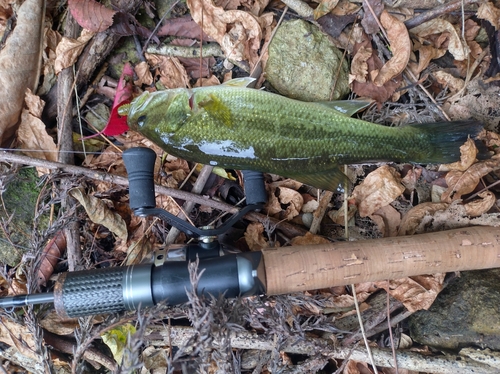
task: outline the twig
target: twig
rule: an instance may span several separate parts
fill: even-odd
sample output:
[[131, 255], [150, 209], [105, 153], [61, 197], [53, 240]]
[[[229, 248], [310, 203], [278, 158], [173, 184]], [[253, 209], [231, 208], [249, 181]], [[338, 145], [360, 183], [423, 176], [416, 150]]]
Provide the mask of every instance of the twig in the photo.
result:
[[[128, 179], [120, 176], [73, 165], [69, 165], [30, 157], [2, 151], [0, 154], [0, 162], [6, 162], [15, 163], [50, 169], [63, 171], [75, 175], [81, 175], [91, 179], [112, 183], [117, 185], [128, 186]], [[155, 185], [155, 190], [158, 194], [167, 195], [184, 200], [190, 200], [198, 204], [202, 204], [223, 211], [227, 211], [231, 213], [236, 213], [240, 210], [231, 205], [206, 198], [202, 196], [188, 192], [157, 185]]]
[[152, 54], [157, 54], [172, 57], [195, 58], [199, 58], [200, 56], [207, 57], [217, 57], [224, 56], [223, 51], [217, 43], [208, 43], [200, 47], [198, 46], [193, 47], [172, 45], [150, 46], [147, 48], [146, 52]]
[[397, 374], [399, 374], [398, 366], [397, 363], [396, 348], [395, 348], [391, 322], [390, 299], [389, 287], [389, 283], [387, 280], [386, 285], [386, 290], [385, 288], [387, 299], [386, 298], [387, 310], [387, 322], [389, 333], [391, 345], [391, 348], [393, 356], [393, 360], [396, 373]]
[[[458, 373], [465, 374], [498, 374], [498, 369], [477, 362], [465, 357], [457, 357], [456, 355], [431, 357], [408, 351], [399, 351], [398, 356], [398, 362], [399, 368], [424, 372], [446, 374], [454, 374]], [[291, 335], [279, 349], [283, 352], [306, 355], [314, 355], [319, 353], [329, 358], [342, 359], [349, 357], [353, 360], [364, 362], [368, 362], [368, 355], [365, 348], [350, 348], [334, 347], [325, 339]], [[187, 343], [198, 333], [193, 327], [173, 326], [168, 330], [161, 326], [151, 326], [150, 334], [144, 338], [156, 346], [165, 346], [169, 341], [173, 346], [186, 347]], [[229, 335], [231, 347], [237, 349], [253, 349], [271, 351], [274, 347], [273, 337], [268, 337], [246, 331], [232, 331]], [[372, 348], [373, 358], [376, 365], [380, 367], [393, 367], [392, 356], [390, 350]], [[219, 345], [218, 337], [214, 337], [212, 344], [215, 348]]]
[[313, 221], [309, 230], [312, 234], [316, 234], [319, 230], [321, 222], [323, 219], [329, 204], [333, 196], [333, 192], [329, 191], [324, 191], [320, 199], [318, 207], [313, 214]]
[[[196, 181], [192, 189], [192, 194], [200, 194], [204, 187], [213, 169], [213, 166], [205, 165], [200, 172]], [[167, 236], [165, 241], [165, 245], [173, 244], [180, 232], [176, 227], [172, 227], [169, 232]], [[181, 211], [181, 213], [178, 217], [185, 220], [187, 217], [185, 214], [189, 214], [194, 207], [196, 203], [189, 199], [183, 206], [183, 210], [185, 213], [184, 215]]]
[[415, 17], [404, 22], [405, 26], [409, 29], [413, 28], [421, 24], [445, 14], [449, 13], [463, 6], [478, 2], [478, 0], [456, 0], [440, 6], [439, 6], [422, 13]]

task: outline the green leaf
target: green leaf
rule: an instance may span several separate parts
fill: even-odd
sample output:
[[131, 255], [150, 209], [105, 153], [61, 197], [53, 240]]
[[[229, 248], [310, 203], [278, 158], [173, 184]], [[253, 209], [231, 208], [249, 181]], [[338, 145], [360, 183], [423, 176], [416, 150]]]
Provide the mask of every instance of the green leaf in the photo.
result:
[[127, 324], [119, 326], [101, 335], [103, 341], [110, 349], [116, 362], [120, 364], [122, 362], [124, 350], [127, 344], [128, 337], [132, 335], [136, 332], [136, 328], [132, 324], [128, 323]]

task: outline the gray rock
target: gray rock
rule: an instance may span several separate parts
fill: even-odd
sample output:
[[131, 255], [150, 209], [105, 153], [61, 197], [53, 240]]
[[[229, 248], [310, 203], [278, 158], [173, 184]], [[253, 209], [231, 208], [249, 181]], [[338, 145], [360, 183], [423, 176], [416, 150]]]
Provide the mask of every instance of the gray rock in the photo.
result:
[[472, 345], [495, 350], [500, 350], [500, 269], [462, 272], [460, 277], [453, 280], [449, 286], [442, 291], [429, 310], [416, 312], [409, 320], [410, 325], [411, 337], [419, 343], [443, 349], [456, 349]]
[[[283, 22], [269, 46], [269, 57], [265, 67], [266, 78], [276, 90], [285, 96], [305, 101], [322, 101], [342, 99], [350, 92], [348, 81], [349, 68], [346, 58], [342, 58], [343, 53], [333, 45], [326, 35], [322, 33], [318, 27], [302, 20]], [[338, 78], [335, 84], [337, 74]]]

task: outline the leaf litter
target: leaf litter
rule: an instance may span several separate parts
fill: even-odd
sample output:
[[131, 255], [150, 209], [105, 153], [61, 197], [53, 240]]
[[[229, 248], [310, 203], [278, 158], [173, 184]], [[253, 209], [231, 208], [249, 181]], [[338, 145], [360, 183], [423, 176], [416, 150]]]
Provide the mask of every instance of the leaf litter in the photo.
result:
[[[437, 18], [407, 31], [402, 15], [413, 13], [404, 9], [397, 13], [379, 1], [363, 5], [364, 13], [362, 24], [347, 22], [339, 32], [338, 42], [350, 40], [345, 46], [351, 54], [351, 88], [356, 94], [377, 100], [379, 108], [389, 107], [403, 94], [413, 102], [420, 100], [428, 104], [403, 78], [406, 67], [435, 90], [454, 94], [477, 83], [467, 80], [466, 71], [457, 61], [477, 58], [486, 46], [476, 41], [481, 26], [471, 19], [466, 20], [465, 41], [461, 38], [452, 18]], [[398, 166], [385, 165], [374, 169], [364, 168], [349, 199], [349, 222], [359, 228], [371, 221], [383, 236], [411, 235], [440, 229], [478, 224], [498, 225], [498, 214], [492, 211], [497, 203], [498, 190], [485, 191], [484, 178], [500, 169], [498, 156], [477, 162], [474, 141], [469, 141], [461, 148], [462, 158], [457, 163], [440, 166], [441, 176], [436, 179], [446, 184], [438, 202], [420, 201], [414, 205], [410, 197], [420, 183], [428, 183], [425, 175], [439, 171], [405, 170]], [[226, 64], [231, 61], [244, 68], [253, 68], [266, 52], [262, 48], [275, 24], [275, 16], [267, 1], [237, 1], [215, 4], [207, 0], [191, 0], [187, 2], [192, 18], [165, 21], [157, 36], [169, 35], [183, 38], [186, 45], [195, 47], [201, 41], [217, 42], [222, 47]], [[92, 188], [98, 197], [79, 187], [69, 192], [79, 198], [93, 224], [107, 227], [118, 239], [111, 246], [114, 257], [124, 259], [116, 252], [124, 252], [127, 264], [139, 263], [153, 249], [160, 246], [165, 237], [161, 224], [142, 221], [125, 210], [117, 213], [118, 205], [127, 201], [124, 191], [114, 190], [110, 183], [94, 183]], [[113, 109], [132, 98], [136, 89], [154, 90], [156, 85], [171, 88], [196, 86], [193, 78], [203, 77], [215, 84], [224, 80], [222, 76], [210, 75], [220, 60], [204, 57], [201, 72], [198, 60], [146, 54], [145, 61], [125, 68], [126, 74], [119, 84]], [[55, 73], [74, 64], [81, 56], [83, 49], [94, 33], [110, 29], [116, 21], [126, 30], [125, 21], [114, 17], [117, 11], [94, 2], [79, 0], [68, 4], [80, 24], [92, 32], [83, 30], [81, 39], [56, 41], [55, 61], [46, 60], [46, 64], [54, 64]], [[282, 180], [276, 176], [267, 176], [269, 200], [264, 212], [270, 217], [302, 225], [302, 217], [319, 209], [319, 194], [297, 182]], [[328, 204], [328, 217], [323, 220], [322, 235], [308, 234], [284, 239], [271, 224], [249, 223], [242, 234], [248, 249], [257, 250], [273, 245], [304, 245], [326, 243], [337, 237], [328, 233], [328, 226], [344, 224], [343, 198], [339, 193]], [[412, 312], [429, 307], [442, 287], [444, 274], [392, 280], [388, 283], [391, 296], [400, 301]], [[155, 170], [156, 182], [176, 189], [183, 183], [191, 185], [194, 177], [190, 177], [190, 165], [183, 160], [172, 158], [134, 132], [123, 136], [108, 131], [127, 148], [138, 145], [153, 147], [158, 155]], [[18, 139], [26, 150], [44, 149], [46, 159], [53, 159], [57, 148], [40, 120], [42, 103], [24, 109], [23, 116], [29, 118], [29, 122], [21, 122]], [[305, 293], [303, 305], [309, 305], [308, 311], [320, 316], [326, 309], [353, 308], [353, 299], [346, 288]], [[123, 163], [115, 148], [109, 147], [100, 155], [88, 155], [85, 161], [86, 166], [125, 176]], [[341, 17], [360, 11], [358, 7], [347, 7], [344, 1], [320, 1], [313, 13], [315, 19], [331, 13]], [[370, 297], [387, 283], [355, 285], [365, 310], [371, 310]], [[460, 112], [451, 109], [464, 105], [469, 99], [476, 103], [484, 99], [472, 92], [460, 98], [442, 98], [440, 103], [455, 115]], [[478, 18], [486, 20], [498, 29], [496, 14], [500, 11], [491, 3], [483, 3], [477, 13]], [[179, 213], [182, 202], [157, 194], [157, 205], [175, 214]], [[388, 37], [385, 55], [377, 35], [380, 28], [368, 6], [372, 7]], [[456, 64], [451, 68], [442, 68], [431, 65], [448, 53], [454, 57]], [[495, 108], [494, 93], [486, 95], [491, 102], [477, 104], [476, 112], [487, 112], [484, 108]], [[500, 142], [496, 134], [490, 133], [487, 137], [489, 147], [498, 152]], [[210, 214], [199, 209], [190, 217], [198, 223], [205, 221]], [[292, 319], [305, 316], [305, 308], [296, 307]], [[348, 362], [352, 372], [360, 372], [353, 360]], [[18, 346], [18, 342], [6, 337], [3, 341]], [[478, 194], [469, 201], [465, 198], [474, 191]], [[145, 36], [138, 29], [126, 31]], [[348, 313], [335, 315], [339, 319], [346, 317]], [[45, 281], [51, 276], [44, 273]], [[276, 303], [270, 297], [268, 303]]]

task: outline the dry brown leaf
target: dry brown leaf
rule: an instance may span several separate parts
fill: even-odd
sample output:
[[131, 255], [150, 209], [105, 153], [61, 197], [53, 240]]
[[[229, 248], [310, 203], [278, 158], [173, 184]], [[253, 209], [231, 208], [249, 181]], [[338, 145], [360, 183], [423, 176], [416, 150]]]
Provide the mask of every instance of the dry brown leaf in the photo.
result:
[[46, 330], [58, 335], [69, 335], [73, 333], [78, 326], [79, 328], [78, 318], [67, 318], [63, 319], [57, 314], [55, 310], [52, 310], [49, 314], [44, 316], [43, 319], [39, 320], [40, 325]]
[[153, 78], [149, 68], [149, 66], [146, 61], [142, 61], [134, 67], [134, 70], [138, 78], [138, 79], [133, 82], [137, 86], [142, 86], [143, 84], [147, 85], [151, 85], [153, 82]]
[[403, 216], [399, 229], [398, 234], [399, 236], [408, 235], [413, 235], [425, 217], [434, 215], [435, 212], [448, 209], [449, 203], [437, 203], [427, 202], [418, 205], [414, 207]]
[[113, 23], [113, 18], [117, 12], [104, 6], [94, 0], [68, 0], [68, 8], [73, 16], [80, 26], [93, 32], [101, 32], [107, 30]]
[[313, 234], [309, 232], [307, 232], [304, 236], [300, 236], [292, 238], [291, 243], [293, 246], [304, 245], [327, 244], [331, 243], [330, 242], [330, 241], [321, 236]]
[[500, 9], [496, 8], [493, 3], [489, 2], [483, 2], [478, 9], [476, 14], [477, 18], [487, 20], [497, 30], [499, 29], [500, 13]]
[[481, 199], [475, 200], [464, 205], [465, 210], [467, 215], [471, 217], [477, 217], [487, 212], [495, 205], [496, 199], [495, 195], [489, 191], [485, 191], [478, 194]]
[[412, 72], [417, 76], [425, 69], [428, 67], [431, 60], [441, 58], [446, 54], [446, 50], [437, 48], [431, 45], [423, 45], [416, 41], [414, 44], [414, 51], [418, 51], [418, 65], [410, 64], [412, 68]]
[[221, 85], [219, 79], [214, 75], [212, 75], [208, 78], [199, 78], [193, 87], [199, 87], [203, 86], [204, 87]]
[[69, 38], [65, 37], [62, 38], [61, 42], [57, 45], [56, 52], [55, 66], [54, 67], [56, 75], [65, 68], [72, 66], [76, 61], [85, 47], [88, 42], [94, 35], [94, 33], [87, 30], [83, 29], [80, 36], [76, 39]]
[[[26, 93], [26, 103], [29, 108], [22, 110], [21, 121], [17, 134], [19, 143], [19, 148], [25, 150], [28, 155], [34, 157], [44, 159], [51, 161], [57, 161], [57, 147], [52, 137], [48, 135], [45, 124], [40, 119], [44, 104], [42, 100], [37, 96], [32, 94], [29, 88]], [[28, 152], [31, 150], [36, 151], [37, 152]]]
[[74, 188], [69, 191], [70, 195], [80, 202], [86, 211], [91, 221], [97, 224], [103, 225], [116, 235], [116, 236], [126, 242], [128, 236], [126, 223], [120, 215], [111, 211], [101, 199], [86, 194], [83, 188], [79, 187], [80, 188]]
[[4, 343], [17, 348], [21, 354], [36, 360], [39, 360], [40, 356], [36, 353], [37, 351], [35, 339], [32, 331], [27, 327], [13, 321], [12, 318], [0, 316], [0, 341]]
[[321, 0], [318, 5], [315, 9], [313, 13], [314, 20], [316, 20], [321, 17], [329, 13], [336, 7], [339, 2], [339, 0]]
[[245, 240], [249, 248], [253, 251], [257, 251], [262, 249], [268, 247], [267, 240], [263, 237], [264, 227], [261, 223], [254, 222], [249, 224], [244, 234]]
[[373, 372], [368, 366], [368, 364], [364, 362], [360, 362], [352, 360], [349, 360], [346, 365], [343, 371], [342, 370], [342, 374], [372, 374]]
[[462, 90], [465, 85], [465, 81], [464, 80], [459, 78], [455, 78], [454, 76], [449, 73], [442, 71], [437, 71], [433, 73], [433, 74], [436, 79], [437, 82], [443, 86], [448, 88], [451, 94], [457, 93], [458, 91]]
[[479, 135], [479, 139], [484, 142], [488, 148], [493, 149], [497, 154], [500, 153], [500, 135], [494, 132], [485, 130]]
[[278, 187], [279, 196], [279, 200], [283, 205], [287, 205], [285, 212], [285, 219], [290, 220], [299, 214], [302, 208], [303, 203], [303, 199], [302, 195], [298, 192], [292, 189], [285, 187]]
[[0, 100], [0, 147], [9, 147], [17, 131], [24, 103], [26, 89], [35, 90], [39, 79], [42, 59], [42, 43], [45, 5], [44, 0], [26, 0], [19, 8], [16, 15], [16, 25], [14, 29], [9, 35], [0, 53], [0, 96], [3, 100]]
[[401, 215], [396, 209], [389, 205], [381, 208], [374, 212], [374, 214], [369, 217], [376, 222], [380, 232], [383, 233], [383, 237], [393, 237], [398, 235], [398, 229], [401, 222]]
[[389, 204], [404, 192], [405, 188], [401, 183], [401, 177], [395, 169], [387, 165], [385, 165], [368, 174], [363, 182], [354, 189], [352, 196], [355, 200], [361, 217], [369, 216], [379, 209]]
[[450, 202], [461, 198], [461, 196], [473, 192], [482, 177], [493, 171], [500, 169], [500, 155], [494, 155], [491, 159], [479, 162], [473, 165], [464, 172], [458, 171], [450, 171], [446, 176], [446, 180], [448, 188], [441, 196], [442, 201], [446, 202]]
[[[432, 304], [443, 287], [443, 283], [446, 273], [438, 273], [431, 275], [423, 275], [389, 281], [389, 292], [392, 297], [403, 303], [406, 308], [411, 312], [415, 312], [419, 310], [428, 309]], [[387, 281], [375, 282], [381, 288], [385, 288], [387, 285]]]
[[384, 9], [380, 17], [380, 21], [382, 25], [386, 30], [392, 53], [392, 58], [383, 65], [374, 81], [377, 86], [382, 86], [387, 82], [402, 73], [408, 64], [410, 58], [412, 46], [407, 28], [403, 22], [392, 16]]
[[145, 56], [151, 66], [155, 68], [162, 84], [168, 89], [184, 87], [190, 87], [189, 78], [185, 69], [178, 59], [174, 57], [163, 56], [145, 53]]
[[230, 10], [226, 11], [222, 8], [214, 5], [211, 0], [188, 0], [187, 4], [195, 21], [202, 26], [205, 33], [215, 39], [220, 45], [225, 54], [226, 58], [238, 61], [248, 60], [252, 69], [258, 59], [258, 52], [262, 37], [262, 31], [260, 23], [258, 19], [250, 13], [238, 10]]
[[356, 80], [361, 83], [366, 83], [368, 75], [368, 65], [367, 61], [372, 55], [374, 49], [362, 46], [357, 52], [354, 56], [351, 63], [351, 71], [349, 79], [349, 84]]
[[436, 18], [411, 29], [411, 32], [421, 38], [424, 38], [431, 35], [444, 33], [448, 33], [449, 37], [447, 50], [453, 55], [456, 60], [461, 61], [466, 59], [470, 52], [468, 46], [463, 44], [460, 37], [454, 27], [450, 22], [440, 18]]
[[472, 139], [468, 139], [460, 148], [461, 156], [460, 161], [455, 162], [450, 164], [440, 164], [438, 171], [449, 171], [453, 170], [464, 171], [468, 169], [476, 160], [476, 158], [478, 151], [474, 141]]

